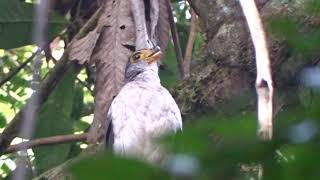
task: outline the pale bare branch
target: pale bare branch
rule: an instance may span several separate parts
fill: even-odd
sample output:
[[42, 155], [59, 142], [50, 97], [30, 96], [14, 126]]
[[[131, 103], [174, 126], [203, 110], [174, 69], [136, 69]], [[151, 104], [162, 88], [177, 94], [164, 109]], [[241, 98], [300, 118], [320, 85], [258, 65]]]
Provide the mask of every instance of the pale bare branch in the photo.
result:
[[272, 120], [273, 116], [273, 83], [271, 73], [271, 69], [269, 56], [268, 52], [266, 39], [259, 13], [254, 0], [240, 0], [241, 5], [248, 24], [251, 35], [255, 49], [256, 57], [257, 74], [256, 81], [256, 89], [258, 97], [258, 117], [259, 125], [258, 134], [264, 139], [272, 139], [272, 128], [273, 124]]
[[134, 20], [135, 26], [135, 34], [136, 40], [135, 45], [137, 50], [142, 49], [148, 49], [152, 47], [152, 44], [148, 36], [146, 23], [145, 16], [145, 5], [143, 1], [144, 0], [131, 0], [131, 8]]
[[187, 44], [184, 58], [183, 65], [184, 71], [184, 75], [183, 79], [188, 78], [190, 75], [190, 65], [192, 57], [192, 53], [195, 40], [196, 30], [196, 14], [194, 10], [193, 10], [191, 6], [190, 9], [191, 18], [190, 25], [190, 30]]

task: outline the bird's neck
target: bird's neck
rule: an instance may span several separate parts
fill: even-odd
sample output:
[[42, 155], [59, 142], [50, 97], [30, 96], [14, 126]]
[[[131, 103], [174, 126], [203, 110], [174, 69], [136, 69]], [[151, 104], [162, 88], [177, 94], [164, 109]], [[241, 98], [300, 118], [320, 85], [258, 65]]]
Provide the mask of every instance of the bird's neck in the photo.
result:
[[160, 79], [158, 73], [158, 67], [157, 63], [154, 63], [150, 65], [147, 70], [144, 71], [138, 74], [133, 80], [134, 81], [141, 81], [151, 83], [160, 84]]

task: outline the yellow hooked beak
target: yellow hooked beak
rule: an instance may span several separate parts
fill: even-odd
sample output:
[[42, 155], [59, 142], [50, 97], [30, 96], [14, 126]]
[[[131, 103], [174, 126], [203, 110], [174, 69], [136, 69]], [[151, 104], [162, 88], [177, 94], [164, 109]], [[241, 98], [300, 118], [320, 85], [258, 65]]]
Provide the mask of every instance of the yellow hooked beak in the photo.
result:
[[149, 50], [150, 52], [150, 54], [146, 57], [146, 61], [150, 64], [155, 61], [159, 60], [162, 53], [159, 46], [154, 47], [153, 49]]

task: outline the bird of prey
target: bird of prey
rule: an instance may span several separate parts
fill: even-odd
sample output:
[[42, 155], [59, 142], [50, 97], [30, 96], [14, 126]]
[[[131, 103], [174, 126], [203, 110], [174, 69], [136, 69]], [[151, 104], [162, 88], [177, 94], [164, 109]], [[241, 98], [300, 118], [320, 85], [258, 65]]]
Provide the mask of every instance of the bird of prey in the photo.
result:
[[182, 129], [182, 120], [179, 108], [170, 93], [160, 84], [160, 80], [158, 74], [158, 67], [157, 62], [160, 58], [161, 51], [159, 47], [155, 47], [151, 49], [144, 49], [136, 51], [129, 59], [129, 61], [126, 67], [125, 78], [126, 83], [119, 93], [114, 99], [109, 109], [107, 116], [108, 120], [111, 121], [111, 135], [107, 133], [107, 139], [110, 143], [110, 139], [108, 140], [108, 136], [113, 137], [111, 141], [114, 153], [144, 160], [145, 161], [154, 163], [159, 162], [163, 159], [163, 149], [155, 143], [154, 139], [166, 133], [174, 133]]

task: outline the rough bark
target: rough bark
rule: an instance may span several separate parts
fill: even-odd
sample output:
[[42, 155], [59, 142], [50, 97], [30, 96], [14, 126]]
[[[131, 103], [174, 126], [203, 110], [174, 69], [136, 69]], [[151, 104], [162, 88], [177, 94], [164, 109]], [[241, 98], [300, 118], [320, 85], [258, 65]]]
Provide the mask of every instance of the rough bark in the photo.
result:
[[[254, 107], [255, 103], [255, 99], [254, 88], [256, 73], [254, 49], [251, 40], [248, 28], [240, 6], [239, 2], [231, 0], [225, 0], [221, 1], [211, 0], [206, 1], [188, 0], [188, 1], [198, 15], [202, 32], [204, 33], [205, 41], [201, 56], [197, 58], [197, 63], [192, 67], [191, 76], [180, 84], [174, 89], [173, 93], [178, 103], [183, 115], [187, 116], [195, 112], [211, 109], [221, 109], [220, 105], [225, 104], [234, 98], [246, 94], [251, 94], [252, 100], [248, 103]], [[283, 40], [278, 39], [267, 32], [272, 70], [272, 76], [275, 77], [275, 86], [279, 88], [284, 87], [290, 83], [300, 68], [306, 64], [316, 62], [317, 58], [311, 58], [306, 61], [301, 61], [301, 56], [289, 52], [287, 44]], [[313, 26], [320, 23], [315, 17], [307, 18], [301, 9], [301, 1], [286, 2], [275, 0], [256, 0], [265, 27], [267, 27], [270, 19], [282, 16], [294, 16]]]
[[[117, 94], [123, 84], [125, 66], [132, 52], [123, 45], [136, 45], [136, 49], [149, 48], [153, 46], [148, 35], [157, 36], [153, 39], [165, 39], [159, 43], [164, 50], [168, 40], [168, 30], [166, 20], [158, 17], [157, 12], [164, 10], [163, 3], [156, 1], [152, 2], [150, 8], [154, 11], [150, 14], [151, 18], [149, 34], [145, 18], [144, 3], [142, 0], [134, 0], [130, 1], [120, 0], [116, 1], [110, 0], [104, 0], [104, 6], [100, 7], [101, 11], [95, 14], [99, 14], [97, 19], [95, 28], [90, 29], [85, 36], [77, 39], [71, 46], [70, 60], [77, 60], [81, 63], [88, 62], [95, 65], [96, 69], [95, 96], [95, 102], [94, 119], [89, 133], [88, 140], [91, 143], [98, 143], [106, 130], [107, 123], [105, 122], [106, 118], [106, 114], [112, 100]], [[163, 26], [159, 28], [158, 18]], [[137, 9], [137, 13], [132, 11]], [[165, 18], [168, 13], [164, 13]]]
[[159, 4], [159, 15], [158, 22], [155, 29], [156, 41], [156, 43], [159, 47], [160, 45], [161, 50], [163, 53], [161, 59], [162, 62], [165, 52], [166, 48], [170, 38], [169, 34], [170, 29], [168, 8], [167, 5], [167, 1], [163, 0], [161, 0]]

